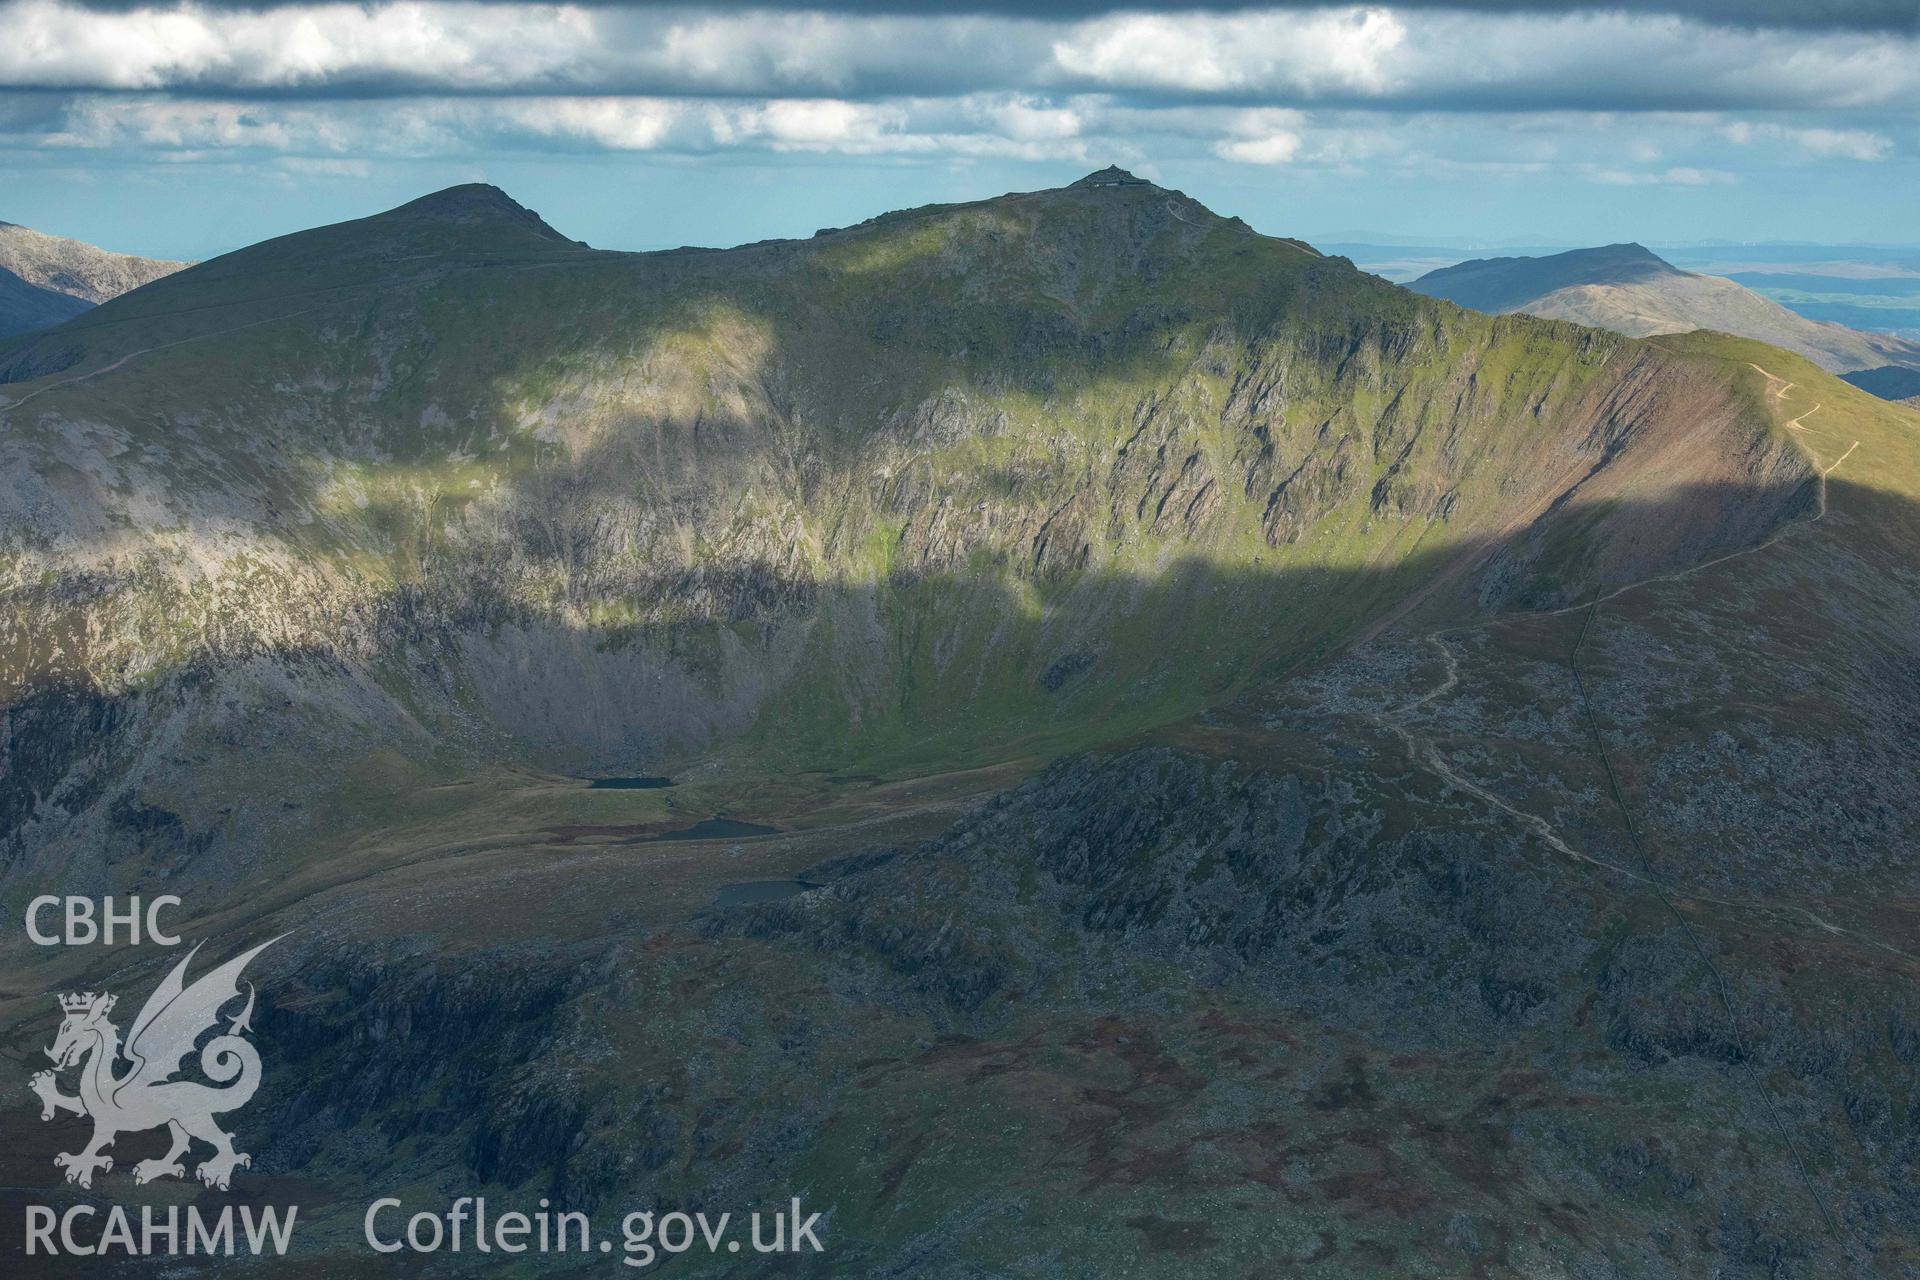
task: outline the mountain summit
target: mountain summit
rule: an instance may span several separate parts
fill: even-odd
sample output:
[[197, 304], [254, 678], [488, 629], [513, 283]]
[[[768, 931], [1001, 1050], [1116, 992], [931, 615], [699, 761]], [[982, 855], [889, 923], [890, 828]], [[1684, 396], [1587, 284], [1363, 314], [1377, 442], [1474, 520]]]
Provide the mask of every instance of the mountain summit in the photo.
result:
[[1430, 272], [1408, 287], [1482, 311], [1500, 313], [1521, 310], [1540, 314], [1527, 305], [1564, 288], [1594, 285], [1627, 285], [1690, 275], [1666, 262], [1640, 244], [1628, 242], [1539, 257], [1506, 257], [1472, 260]]
[[1076, 188], [1091, 188], [1133, 186], [1145, 187], [1155, 185], [1117, 166], [1110, 166], [1105, 169], [1088, 174], [1070, 185]]
[[570, 245], [580, 243], [569, 239], [546, 223], [538, 214], [515, 201], [506, 192], [490, 184], [474, 183], [454, 186], [419, 198], [368, 220], [384, 222], [429, 222], [460, 226], [509, 225], [524, 228], [542, 238]]
[[1638, 337], [1706, 329], [1761, 340], [1803, 354], [1830, 371], [1848, 373], [1892, 366], [1920, 367], [1920, 346], [1896, 337], [1808, 319], [1733, 281], [1677, 268], [1637, 243], [1622, 243], [1538, 257], [1507, 257], [1471, 260], [1428, 273], [1407, 285], [1413, 290], [1489, 313], [1520, 313], [1587, 324]]

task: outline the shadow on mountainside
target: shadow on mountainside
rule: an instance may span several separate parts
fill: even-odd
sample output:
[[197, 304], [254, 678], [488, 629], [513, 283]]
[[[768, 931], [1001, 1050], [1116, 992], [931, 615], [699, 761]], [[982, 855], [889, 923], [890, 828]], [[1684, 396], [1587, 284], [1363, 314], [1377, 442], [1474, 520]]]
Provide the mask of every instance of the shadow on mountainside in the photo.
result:
[[[1796, 523], [1769, 548], [1610, 599], [1587, 643], [1598, 716], [1657, 861], [1644, 868], [1619, 830], [1566, 672], [1586, 614], [1445, 620], [1452, 661], [1409, 633], [1331, 661], [1295, 654], [1298, 673], [1178, 727], [1174, 744], [1067, 756], [924, 841], [875, 841], [859, 826], [814, 836], [799, 897], [724, 910], [653, 911], [684, 856], [748, 881], [774, 870], [762, 848], [473, 844], [417, 866], [370, 867], [342, 840], [337, 871], [288, 901], [273, 892], [304, 869], [263, 857], [236, 880], [219, 915], [192, 859], [230, 860], [233, 832], [178, 860], [171, 879], [112, 882], [122, 891], [178, 887], [229, 947], [294, 926], [260, 968], [266, 1085], [234, 1122], [255, 1155], [256, 1193], [302, 1204], [309, 1260], [387, 1275], [356, 1241], [368, 1200], [449, 1175], [502, 1210], [544, 1198], [613, 1218], [635, 1207], [806, 1202], [830, 1215], [820, 1274], [1017, 1272], [1036, 1251], [1071, 1253], [1106, 1272], [1148, 1255], [1165, 1274], [1199, 1276], [1312, 1258], [1357, 1275], [1525, 1274], [1540, 1255], [1607, 1256], [1619, 1274], [1899, 1275], [1916, 1236], [1912, 1183], [1920, 1146], [1908, 1107], [1920, 1036], [1914, 960], [1864, 945], [1817, 890], [1821, 851], [1804, 850], [1776, 796], [1822, 780], [1792, 749], [1897, 748], [1916, 689], [1909, 503], [1835, 482], [1826, 519]], [[356, 675], [328, 657], [280, 654], [176, 674], [131, 700], [35, 704], [34, 716], [83, 736], [79, 773], [124, 739], [240, 702], [185, 766], [230, 784], [256, 755], [323, 827], [351, 811], [308, 789], [335, 750], [307, 706], [274, 714], [247, 686], [300, 696]], [[1748, 740], [1698, 764], [1730, 850], [1795, 863], [1802, 879], [1762, 888], [1688, 865], [1689, 814], [1662, 811], [1657, 765], [1765, 721], [1788, 754]], [[1226, 577], [1170, 568], [1168, 622], [1215, 592], [1318, 614], [1340, 597], [1389, 608], [1407, 585], [1391, 574], [1312, 582], [1275, 574]], [[13, 1107], [3, 1172], [10, 1200], [57, 1194], [50, 1159], [84, 1130]], [[117, 952], [60, 973], [10, 963], [9, 991], [150, 982], [171, 958]], [[1528, 824], [1427, 766], [1426, 747], [1498, 799], [1543, 819], [1594, 863], [1561, 856]], [[14, 1044], [50, 1036], [50, 1001], [40, 994], [5, 1003]], [[50, 794], [100, 811], [129, 779], [95, 774], [88, 800], [72, 760]], [[1648, 877], [1666, 882], [1729, 993], [1734, 1019]], [[1210, 636], [1193, 629], [1160, 662], [1205, 664]], [[417, 635], [381, 663], [439, 675]], [[1069, 674], [1038, 706], [1085, 679], [1124, 694], [1098, 666]], [[147, 1197], [121, 1173], [108, 1185], [118, 1201]], [[1691, 495], [1694, 509], [1756, 495]], [[174, 764], [146, 757], [145, 786]], [[1895, 760], [1881, 785], [1912, 787]], [[149, 1152], [130, 1135], [120, 1167]]]
[[[905, 571], [864, 583], [827, 583], [761, 565], [661, 582], [659, 596], [705, 604], [678, 617], [606, 626], [527, 612], [466, 578], [405, 587], [336, 622], [341, 645], [277, 649], [251, 638], [227, 651], [213, 635], [180, 668], [153, 670], [126, 692], [107, 691], [86, 677], [87, 636], [42, 636], [50, 675], [18, 691], [7, 706], [0, 826], [8, 832], [9, 879], [36, 875], [32, 850], [62, 829], [107, 815], [88, 877], [106, 872], [116, 849], [151, 846], [157, 822], [179, 855], [168, 874], [191, 874], [195, 856], [247, 839], [211, 809], [222, 790], [292, 797], [313, 786], [298, 760], [394, 750], [454, 770], [487, 762], [588, 773], [643, 769], [669, 775], [698, 760], [748, 782], [762, 770], [897, 777], [1059, 754], [1143, 731], [1321, 663], [1390, 623], [1425, 629], [1515, 611], [1557, 609], [1757, 544], [1813, 514], [1819, 486], [1812, 480], [1771, 489], [1692, 490], [1649, 508], [1622, 502], [1572, 510], [1501, 540], [1423, 548], [1380, 568], [1225, 569], [1195, 557], [1176, 559], [1152, 577], [1088, 569], [1035, 580], [986, 560], [952, 576]], [[140, 795], [187, 773], [206, 778], [207, 811], [149, 815]], [[15, 589], [21, 613], [59, 618], [76, 584], [54, 581]], [[194, 763], [153, 753], [187, 727], [198, 737]]]

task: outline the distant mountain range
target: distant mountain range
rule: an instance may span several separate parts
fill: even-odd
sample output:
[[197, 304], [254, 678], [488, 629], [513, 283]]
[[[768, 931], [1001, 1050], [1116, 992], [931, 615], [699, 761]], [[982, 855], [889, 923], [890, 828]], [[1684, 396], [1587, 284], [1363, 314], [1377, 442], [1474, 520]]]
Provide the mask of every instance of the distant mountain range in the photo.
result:
[[17, 224], [0, 222], [0, 338], [55, 326], [110, 299], [181, 269], [186, 263], [111, 252], [77, 240], [49, 235]]
[[1894, 399], [1920, 391], [1920, 345], [1889, 334], [1862, 331], [1806, 317], [1730, 279], [1679, 269], [1637, 243], [1625, 243], [1542, 256], [1477, 259], [1432, 271], [1407, 285], [1416, 291], [1489, 313], [1520, 313], [1601, 327], [1635, 337], [1708, 330], [1757, 339], [1793, 351], [1879, 395]]

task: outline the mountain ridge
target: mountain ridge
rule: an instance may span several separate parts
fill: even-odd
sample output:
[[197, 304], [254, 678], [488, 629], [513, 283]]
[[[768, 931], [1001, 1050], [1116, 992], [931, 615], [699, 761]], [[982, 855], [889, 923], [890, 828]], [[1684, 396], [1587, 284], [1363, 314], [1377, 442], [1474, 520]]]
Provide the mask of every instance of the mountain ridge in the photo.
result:
[[56, 325], [99, 304], [180, 269], [190, 264], [110, 252], [77, 240], [50, 235], [19, 224], [0, 222], [0, 303], [7, 310], [0, 317], [0, 339]]
[[1769, 342], [1809, 357], [1830, 371], [1848, 375], [1900, 364], [1920, 368], [1920, 345], [1891, 335], [1865, 332], [1806, 318], [1733, 281], [1677, 268], [1638, 244], [1627, 243], [1537, 257], [1477, 259], [1434, 270], [1407, 284], [1410, 289], [1496, 314], [1516, 312], [1594, 325], [1637, 337], [1708, 329]]
[[1539, 258], [1509, 257], [1474, 259], [1427, 273], [1408, 286], [1423, 292], [1480, 310], [1502, 312], [1527, 309], [1526, 304], [1573, 284], [1623, 284], [1664, 278], [1696, 275], [1672, 266], [1635, 241], [1585, 248]]
[[[607, 768], [653, 767], [808, 706], [780, 750], [842, 752], [848, 725], [868, 725], [877, 755], [939, 722], [969, 760], [1007, 736], [1186, 712], [1257, 668], [1332, 644], [1384, 605], [1412, 548], [1454, 545], [1463, 565], [1427, 603], [1454, 612], [1565, 595], [1763, 532], [1803, 504], [1810, 473], [1724, 371], [1594, 331], [1450, 310], [1147, 183], [1067, 187], [881, 216], [845, 233], [705, 254], [618, 254], [578, 247], [490, 187], [459, 187], [366, 219], [279, 238], [192, 267], [48, 333], [1, 347], [20, 495], [0, 526], [37, 531], [20, 574], [63, 562], [100, 589], [41, 625], [103, 636], [65, 651], [77, 674], [115, 684], [186, 658], [177, 620], [186, 608], [235, 656], [278, 643], [375, 654], [401, 643], [400, 613], [430, 612], [495, 719], [539, 722], [537, 737]], [[653, 715], [623, 697], [577, 714], [614, 735], [578, 744], [507, 679], [496, 645], [510, 622], [528, 643], [566, 649], [578, 629], [608, 629], [633, 656], [583, 659], [606, 674], [639, 656], [685, 688], [673, 711]], [[1167, 655], [1190, 590], [1270, 560], [1380, 575], [1332, 611], [1301, 611], [1279, 596], [1238, 617], [1223, 596], [1216, 664], [1173, 664]], [[1649, 467], [1674, 484], [1780, 486], [1772, 495], [1636, 528], [1598, 508], [1582, 561], [1569, 564], [1554, 527]], [[938, 652], [819, 607], [869, 577], [881, 610], [915, 618], [950, 592], [994, 589], [996, 602]], [[677, 631], [735, 623], [764, 629], [717, 681], [684, 668]], [[103, 472], [61, 424], [131, 396], [148, 409], [122, 424], [129, 452]], [[45, 491], [47, 470], [106, 477], [160, 508], [134, 511], [110, 484]], [[1116, 636], [1113, 597], [1130, 581], [1157, 600]], [[1098, 672], [1142, 692], [1114, 709], [1088, 698]], [[1058, 694], [1041, 677], [1059, 668], [1087, 674]], [[554, 653], [553, 699], [579, 660]], [[31, 661], [3, 674], [18, 687], [43, 675]], [[1050, 602], [1034, 619], [1009, 603], [1023, 595]], [[277, 584], [250, 578], [252, 563], [279, 565]]]
[[584, 242], [571, 240], [550, 226], [535, 212], [520, 204], [499, 187], [485, 183], [468, 183], [438, 190], [361, 221], [383, 222], [433, 221], [464, 225], [498, 222], [524, 227], [542, 238], [585, 247]]

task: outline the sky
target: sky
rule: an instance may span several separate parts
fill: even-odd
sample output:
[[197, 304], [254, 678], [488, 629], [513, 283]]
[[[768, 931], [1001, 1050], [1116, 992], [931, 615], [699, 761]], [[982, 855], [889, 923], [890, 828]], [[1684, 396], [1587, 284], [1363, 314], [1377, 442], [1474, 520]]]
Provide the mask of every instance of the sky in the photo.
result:
[[1436, 240], [1468, 245], [1794, 240], [1894, 244], [1920, 243], [1920, 0], [1619, 0], [1603, 10], [1503, 0], [1364, 6], [1169, 4], [1117, 7], [1094, 0], [860, 0], [760, 4], [525, 3], [517, 0], [246, 1], [0, 0], [0, 219], [151, 256], [202, 258], [288, 231], [369, 214], [457, 182], [492, 181], [566, 233], [607, 248], [641, 249], [803, 235], [896, 208], [1054, 186], [1114, 162], [1268, 231], [1316, 240]]

